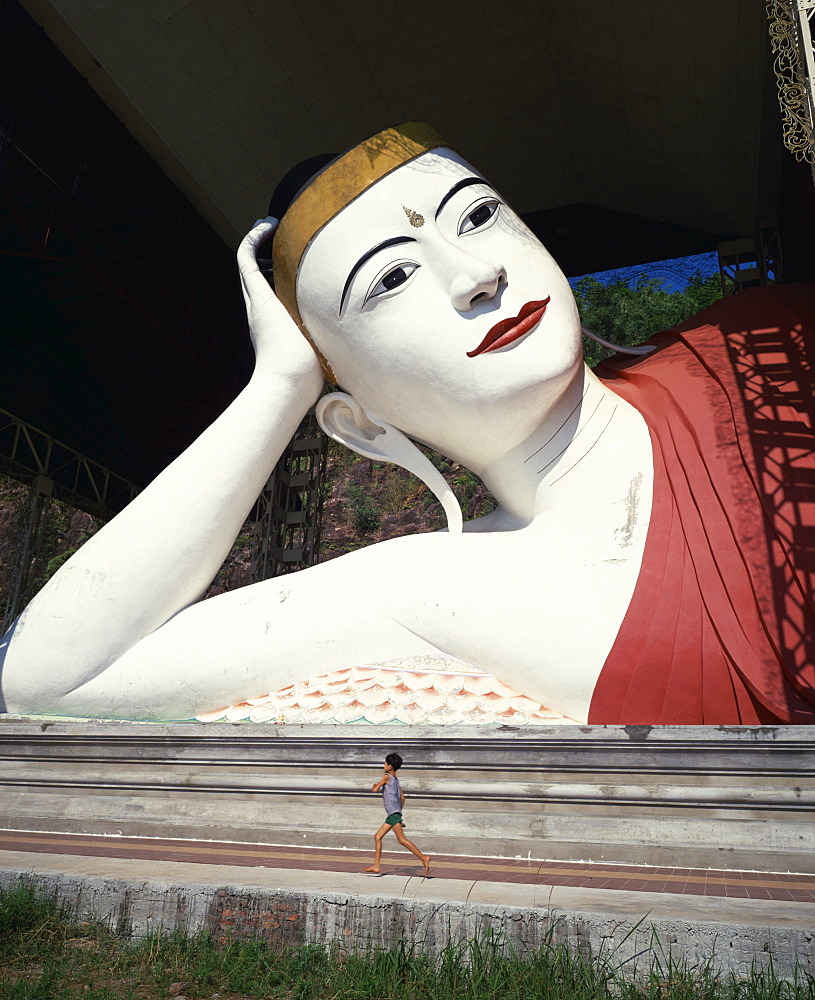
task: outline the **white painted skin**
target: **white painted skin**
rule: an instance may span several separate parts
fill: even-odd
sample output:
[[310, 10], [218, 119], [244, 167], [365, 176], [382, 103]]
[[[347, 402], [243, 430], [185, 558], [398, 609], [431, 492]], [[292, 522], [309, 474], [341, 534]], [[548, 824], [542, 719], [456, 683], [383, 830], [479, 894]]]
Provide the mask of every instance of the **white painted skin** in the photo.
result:
[[[312, 351], [257, 269], [253, 250], [275, 227], [274, 219], [257, 224], [241, 245], [238, 258], [257, 359], [251, 382], [219, 419], [121, 513], [66, 563], [24, 612], [0, 647], [3, 697], [8, 711], [157, 720], [187, 718], [344, 666], [442, 650], [474, 663], [558, 712], [585, 722], [594, 686], [629, 604], [641, 565], [651, 506], [653, 473], [649, 432], [640, 414], [599, 382], [581, 362], [579, 317], [567, 281], [546, 250], [486, 183], [463, 187], [436, 213], [453, 184], [477, 172], [450, 150], [437, 150], [401, 166], [349, 205], [315, 237], [303, 258], [297, 298], [307, 327], [353, 401], [340, 395], [320, 409], [327, 430], [353, 447], [405, 462], [404, 432], [478, 472], [499, 503], [498, 510], [457, 532], [414, 535], [370, 546], [316, 567], [200, 602], [295, 427], [321, 391], [321, 373]], [[498, 351], [467, 358], [497, 320], [517, 316], [524, 303], [552, 298], [539, 324]], [[400, 235], [416, 240], [381, 250], [360, 268], [340, 309], [341, 294], [352, 266], [371, 248]], [[403, 206], [424, 217], [424, 225], [413, 227]], [[384, 286], [380, 281], [400, 264], [406, 267]]]

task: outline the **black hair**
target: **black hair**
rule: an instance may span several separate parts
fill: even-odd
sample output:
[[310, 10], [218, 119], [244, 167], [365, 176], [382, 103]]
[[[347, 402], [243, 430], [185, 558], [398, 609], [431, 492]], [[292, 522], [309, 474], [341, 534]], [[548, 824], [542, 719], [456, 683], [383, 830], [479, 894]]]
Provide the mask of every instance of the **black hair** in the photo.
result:
[[301, 189], [324, 167], [335, 158], [336, 154], [330, 153], [323, 153], [300, 162], [288, 170], [278, 183], [270, 199], [267, 215], [281, 219]]
[[[278, 183], [271, 197], [266, 214], [280, 220], [290, 206], [301, 189], [324, 167], [335, 158], [335, 154], [325, 153], [304, 160], [289, 169]], [[256, 252], [259, 268], [274, 288], [271, 262], [273, 238], [261, 243]]]
[[385, 759], [386, 764], [390, 765], [396, 771], [402, 766], [403, 762], [402, 757], [397, 753], [394, 752], [387, 755]]

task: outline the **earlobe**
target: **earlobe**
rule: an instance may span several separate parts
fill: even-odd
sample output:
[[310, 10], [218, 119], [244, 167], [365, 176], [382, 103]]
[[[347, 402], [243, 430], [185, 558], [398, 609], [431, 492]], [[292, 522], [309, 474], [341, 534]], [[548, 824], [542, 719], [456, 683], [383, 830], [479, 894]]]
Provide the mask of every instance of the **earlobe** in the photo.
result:
[[441, 504], [447, 517], [449, 532], [462, 532], [463, 522], [461, 510], [456, 497], [444, 478], [423, 453], [400, 430], [368, 413], [358, 401], [345, 392], [335, 392], [319, 399], [316, 408], [317, 420], [325, 433], [334, 440], [369, 459], [394, 463], [414, 474], [425, 483]]

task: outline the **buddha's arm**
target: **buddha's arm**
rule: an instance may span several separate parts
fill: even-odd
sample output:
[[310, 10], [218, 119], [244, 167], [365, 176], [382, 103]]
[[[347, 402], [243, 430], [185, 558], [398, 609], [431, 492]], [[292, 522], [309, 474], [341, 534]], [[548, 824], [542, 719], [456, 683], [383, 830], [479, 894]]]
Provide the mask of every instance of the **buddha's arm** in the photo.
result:
[[[257, 271], [251, 241], [239, 255], [258, 362], [250, 383], [219, 419], [121, 513], [92, 538], [67, 562], [21, 615], [7, 644], [2, 672], [3, 697], [10, 708], [23, 701], [33, 711], [98, 676], [140, 640], [200, 597], [228, 552], [246, 516], [297, 425], [318, 394], [322, 381], [314, 355]], [[264, 230], [253, 230], [256, 242]]]
[[[620, 620], [616, 618], [611, 633], [584, 628], [583, 577], [541, 572], [549, 547], [524, 531], [451, 535], [445, 532], [408, 536], [373, 545], [311, 568], [190, 605], [136, 643], [105, 670], [46, 701], [39, 696], [39, 711], [56, 714], [150, 719], [181, 719], [221, 708], [339, 668], [443, 650], [496, 674], [508, 683], [572, 718], [585, 719], [592, 688]], [[602, 605], [595, 597], [616, 591], [618, 565], [602, 562], [596, 589], [589, 588], [587, 599], [599, 620]], [[22, 695], [12, 711], [33, 711]], [[569, 583], [581, 583], [579, 594]]]
[[132, 718], [151, 720], [183, 719], [258, 696], [303, 679], [346, 666], [436, 651], [436, 647], [398, 620], [391, 605], [405, 602], [399, 578], [417, 560], [400, 558], [405, 549], [437, 555], [429, 536], [413, 536], [406, 547], [387, 542], [287, 576], [230, 592], [190, 606], [134, 645], [105, 671], [39, 709], [54, 714]]

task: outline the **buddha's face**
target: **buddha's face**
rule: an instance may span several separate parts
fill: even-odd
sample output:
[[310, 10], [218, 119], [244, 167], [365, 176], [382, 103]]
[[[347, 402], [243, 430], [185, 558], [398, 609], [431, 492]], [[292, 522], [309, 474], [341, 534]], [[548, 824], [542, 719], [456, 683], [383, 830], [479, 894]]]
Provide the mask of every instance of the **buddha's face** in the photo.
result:
[[350, 204], [317, 235], [303, 257], [297, 283], [298, 302], [305, 325], [333, 368], [340, 385], [375, 415], [456, 458], [474, 460], [462, 443], [477, 436], [498, 440], [505, 449], [521, 442], [574, 377], [582, 362], [580, 322], [568, 282], [548, 252], [486, 181], [450, 149], [428, 152], [390, 173]]

